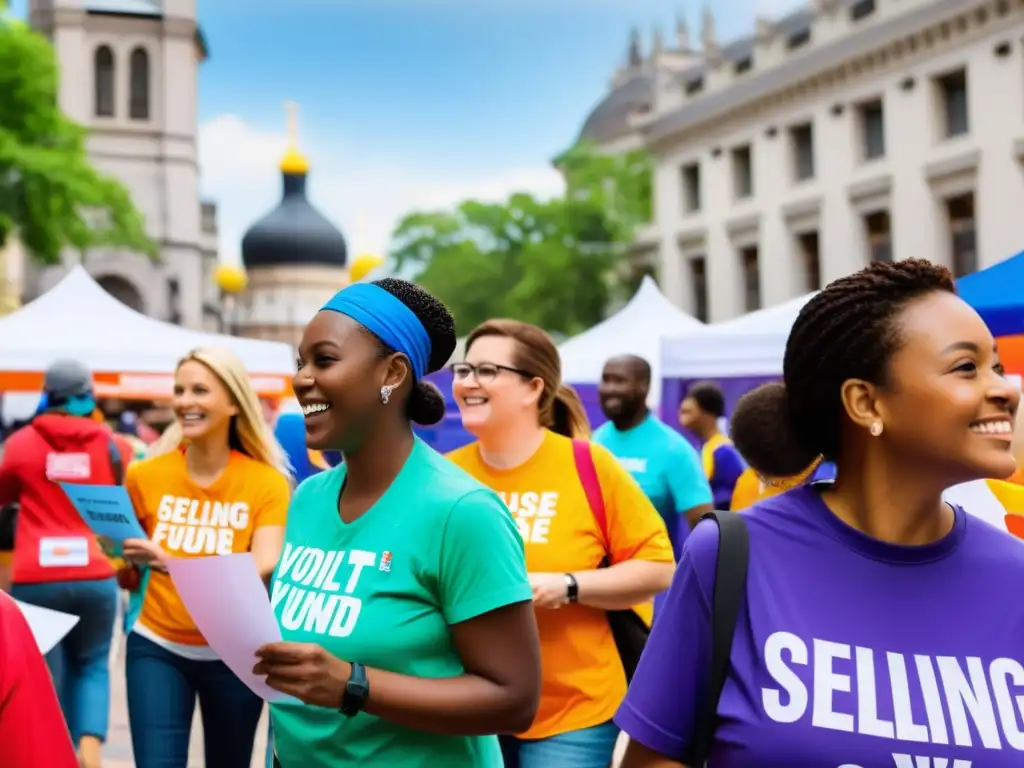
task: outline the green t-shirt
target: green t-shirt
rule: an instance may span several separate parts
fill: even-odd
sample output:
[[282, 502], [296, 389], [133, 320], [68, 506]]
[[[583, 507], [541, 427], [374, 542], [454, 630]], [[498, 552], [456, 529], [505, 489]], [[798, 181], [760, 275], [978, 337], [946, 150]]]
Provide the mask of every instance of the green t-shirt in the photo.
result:
[[[285, 641], [317, 643], [343, 660], [419, 678], [448, 678], [464, 673], [448, 627], [516, 602], [531, 601], [523, 544], [512, 517], [497, 495], [417, 439], [406, 463], [391, 486], [369, 511], [350, 524], [340, 520], [338, 500], [346, 470], [344, 465], [309, 478], [298, 487], [290, 506], [283, 553], [273, 580], [271, 602]], [[496, 736], [455, 737], [431, 734], [399, 726], [366, 713], [350, 718], [328, 708], [286, 703], [271, 706], [276, 751], [283, 768], [334, 768], [341, 765], [448, 768], [500, 768], [503, 764]]]

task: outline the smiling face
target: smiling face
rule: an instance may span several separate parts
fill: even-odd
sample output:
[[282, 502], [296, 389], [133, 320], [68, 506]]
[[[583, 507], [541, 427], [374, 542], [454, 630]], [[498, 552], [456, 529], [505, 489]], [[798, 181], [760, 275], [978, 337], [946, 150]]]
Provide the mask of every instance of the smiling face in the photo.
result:
[[212, 435], [223, 433], [226, 438], [232, 418], [238, 414], [238, 408], [230, 392], [221, 380], [206, 366], [195, 360], [187, 360], [176, 370], [172, 407], [182, 429], [183, 438], [191, 441], [200, 440]]
[[643, 379], [635, 363], [627, 359], [618, 358], [607, 361], [604, 366], [598, 390], [600, 405], [605, 416], [612, 422], [628, 421], [636, 417], [643, 408], [648, 394], [648, 384]]
[[898, 319], [902, 345], [890, 360], [887, 386], [872, 390], [854, 382], [844, 384], [844, 402], [848, 414], [863, 427], [869, 427], [876, 418], [885, 429], [879, 439], [888, 441], [894, 453], [911, 457], [918, 466], [933, 467], [950, 485], [975, 479], [1008, 477], [1016, 467], [1011, 450], [1013, 422], [1021, 394], [1004, 377], [992, 335], [977, 313], [954, 294], [942, 292], [925, 296], [909, 304]]
[[530, 419], [536, 424], [538, 403], [544, 387], [543, 381], [516, 367], [516, 345], [520, 342], [508, 337], [493, 335], [478, 337], [466, 351], [465, 361], [476, 373], [464, 371], [456, 367], [453, 383], [453, 393], [460, 411], [464, 428], [477, 437], [483, 432], [514, 423], [522, 419]]
[[377, 418], [382, 407], [379, 390], [386, 382], [397, 388], [394, 356], [382, 356], [380, 344], [354, 320], [338, 312], [321, 310], [306, 327], [299, 349], [299, 368], [293, 380], [293, 388], [304, 413], [307, 446], [317, 450], [337, 450], [349, 453], [358, 447]]

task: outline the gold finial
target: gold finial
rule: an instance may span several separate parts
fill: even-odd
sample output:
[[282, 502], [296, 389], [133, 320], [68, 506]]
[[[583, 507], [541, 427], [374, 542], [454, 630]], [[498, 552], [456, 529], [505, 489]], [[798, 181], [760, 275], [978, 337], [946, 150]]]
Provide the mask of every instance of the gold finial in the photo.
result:
[[309, 169], [308, 160], [298, 151], [298, 130], [297, 121], [298, 105], [294, 102], [290, 101], [285, 104], [287, 119], [288, 141], [288, 148], [280, 166], [281, 171], [288, 174], [301, 175], [307, 173]]

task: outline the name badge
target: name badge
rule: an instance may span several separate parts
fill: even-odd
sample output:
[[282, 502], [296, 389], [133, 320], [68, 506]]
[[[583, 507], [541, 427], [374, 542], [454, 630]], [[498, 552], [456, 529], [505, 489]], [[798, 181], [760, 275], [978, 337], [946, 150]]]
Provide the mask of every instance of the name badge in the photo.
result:
[[83, 567], [89, 565], [89, 547], [88, 540], [83, 537], [55, 537], [40, 539], [39, 562], [40, 567]]
[[48, 453], [46, 459], [46, 475], [49, 480], [55, 482], [62, 482], [80, 480], [88, 480], [91, 475], [91, 460], [88, 453]]

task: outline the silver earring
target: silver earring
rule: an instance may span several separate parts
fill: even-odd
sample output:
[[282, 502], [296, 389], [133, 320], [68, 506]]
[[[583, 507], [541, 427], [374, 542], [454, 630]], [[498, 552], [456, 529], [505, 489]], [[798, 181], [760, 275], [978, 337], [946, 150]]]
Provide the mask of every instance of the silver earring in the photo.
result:
[[870, 430], [870, 434], [874, 437], [878, 437], [882, 434], [883, 430], [883, 426], [880, 421], [876, 421], [871, 424]]
[[382, 404], [387, 405], [390, 399], [390, 397], [393, 391], [393, 387], [387, 385], [381, 386], [380, 395]]

